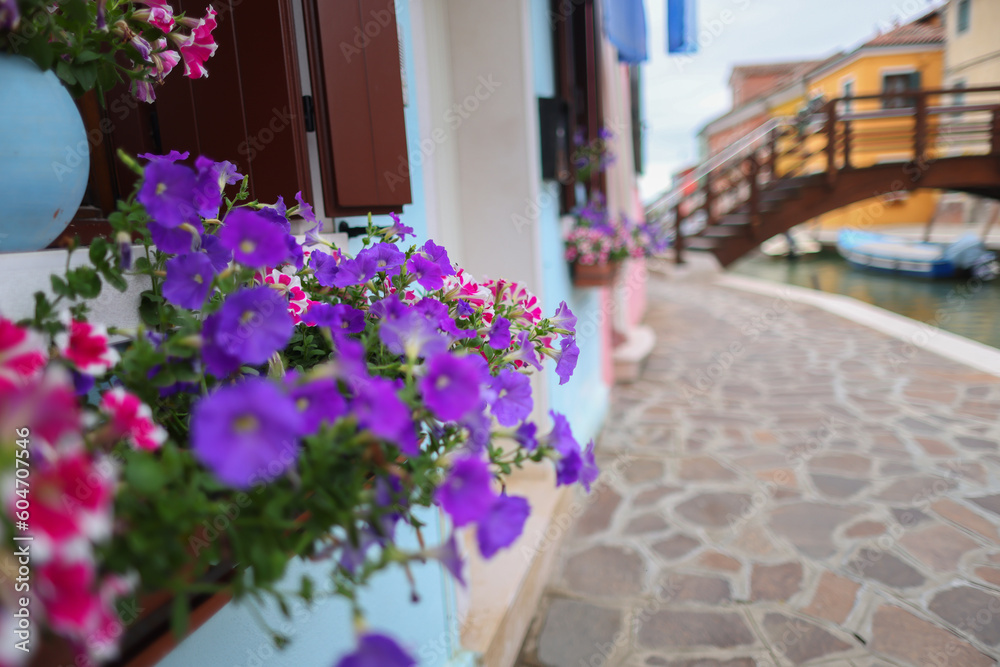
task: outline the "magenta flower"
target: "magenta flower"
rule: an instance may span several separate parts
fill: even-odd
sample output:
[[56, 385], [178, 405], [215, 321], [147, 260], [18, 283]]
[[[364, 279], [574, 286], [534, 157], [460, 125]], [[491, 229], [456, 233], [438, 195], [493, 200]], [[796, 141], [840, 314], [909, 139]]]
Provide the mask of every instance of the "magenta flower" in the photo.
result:
[[173, 28], [175, 24], [172, 6], [164, 4], [137, 11], [132, 15], [134, 19], [146, 22], [165, 33], [169, 33]]
[[179, 48], [185, 64], [185, 75], [190, 78], [195, 79], [208, 76], [208, 72], [205, 66], [206, 61], [213, 56], [217, 48], [212, 32], [217, 26], [216, 18], [217, 14], [213, 7], [209, 4], [206, 16], [192, 26], [190, 19], [184, 19], [186, 25], [193, 28], [191, 35], [181, 41]]
[[40, 336], [31, 330], [17, 326], [13, 321], [0, 317], [0, 396], [10, 394], [37, 380], [41, 377], [48, 359], [45, 343]]
[[274, 352], [284, 348], [291, 337], [295, 325], [287, 309], [287, 302], [274, 290], [267, 287], [257, 287], [242, 290], [229, 296], [219, 311], [206, 318], [203, 328], [204, 345], [202, 354], [208, 370], [217, 377], [224, 377], [244, 364], [255, 365], [265, 363]]
[[151, 220], [167, 228], [173, 228], [185, 223], [199, 223], [198, 211], [194, 203], [198, 181], [197, 176], [191, 168], [165, 160], [158, 159], [150, 162], [145, 169], [143, 183], [137, 195], [137, 199], [146, 209], [150, 216]]
[[445, 352], [431, 357], [427, 364], [427, 374], [419, 381], [419, 387], [428, 406], [438, 418], [444, 421], [455, 421], [479, 405], [481, 376], [479, 369], [470, 359]]
[[524, 420], [530, 415], [533, 405], [530, 379], [524, 374], [508, 369], [503, 369], [493, 380], [491, 384], [496, 397], [491, 404], [491, 411], [501, 426], [510, 427]]
[[358, 647], [351, 653], [341, 658], [336, 667], [413, 667], [418, 663], [392, 639], [386, 635], [375, 633], [366, 633], [360, 637]]
[[508, 319], [497, 316], [494, 320], [488, 334], [488, 343], [494, 350], [502, 350], [509, 347], [512, 340], [512, 336], [510, 328], [511, 324]]
[[152, 103], [155, 99], [155, 88], [151, 82], [139, 79], [135, 79], [130, 84], [130, 93], [138, 100], [145, 103]]
[[569, 336], [564, 336], [560, 342], [560, 350], [555, 369], [557, 375], [560, 379], [559, 385], [565, 384], [571, 377], [576, 367], [580, 351], [573, 337]]
[[191, 443], [195, 456], [223, 482], [237, 488], [247, 488], [254, 484], [270, 481], [294, 466], [298, 452], [298, 443], [294, 436], [302, 431], [302, 417], [293, 400], [279, 389], [273, 382], [262, 378], [249, 378], [238, 384], [226, 386], [203, 398], [194, 406], [191, 417]]
[[276, 266], [284, 262], [289, 256], [286, 242], [287, 232], [269, 220], [261, 212], [248, 208], [236, 208], [227, 215], [219, 234], [223, 246], [232, 251], [236, 261], [246, 266], [256, 268], [268, 266]]
[[488, 464], [480, 458], [473, 455], [455, 459], [447, 477], [437, 490], [435, 497], [437, 502], [451, 517], [455, 526], [459, 527], [481, 520], [493, 505], [496, 497], [492, 487], [492, 476]]
[[104, 393], [100, 406], [101, 411], [110, 416], [109, 424], [115, 437], [123, 438], [136, 449], [153, 450], [158, 449], [167, 438], [167, 432], [153, 420], [151, 409], [136, 396], [119, 387], [115, 387]]
[[69, 361], [82, 373], [95, 376], [101, 376], [118, 362], [119, 356], [116, 350], [109, 345], [107, 329], [102, 325], [71, 319], [68, 310], [61, 317], [65, 330], [55, 335], [55, 343], [63, 357]]
[[485, 516], [479, 520], [477, 527], [477, 539], [480, 551], [483, 557], [488, 559], [493, 557], [499, 550], [510, 546], [522, 533], [526, 522], [530, 514], [530, 505], [524, 497], [500, 495], [495, 501]]
[[167, 275], [162, 287], [163, 297], [172, 304], [192, 310], [200, 310], [209, 294], [215, 273], [212, 261], [206, 254], [198, 252], [174, 257], [166, 262]]

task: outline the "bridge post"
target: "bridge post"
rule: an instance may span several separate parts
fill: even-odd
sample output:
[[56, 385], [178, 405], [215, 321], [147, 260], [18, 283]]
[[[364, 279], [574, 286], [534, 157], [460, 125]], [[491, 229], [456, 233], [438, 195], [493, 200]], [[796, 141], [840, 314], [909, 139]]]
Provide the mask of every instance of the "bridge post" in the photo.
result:
[[991, 145], [991, 154], [1000, 158], [1000, 106], [994, 108], [992, 118]]
[[759, 200], [759, 186], [758, 182], [759, 174], [759, 164], [756, 155], [752, 154], [748, 159], [749, 165], [749, 172], [748, 176], [750, 189], [748, 202], [749, 206], [750, 224], [749, 226], [753, 236], [756, 237], [760, 221]]
[[768, 151], [769, 149], [768, 165], [771, 181], [778, 181], [778, 174], [777, 148], [778, 140], [778, 127], [776, 126], [770, 130], [768, 141]]
[[678, 265], [686, 263], [683, 257], [684, 247], [684, 240], [681, 231], [681, 204], [679, 203], [674, 206], [674, 229], [675, 233], [674, 240], [674, 263]]
[[714, 197], [712, 189], [712, 172], [710, 171], [705, 174], [704, 179], [705, 196], [704, 200], [703, 209], [706, 213], [706, 227], [713, 225], [715, 221], [713, 216], [713, 212]]
[[844, 120], [843, 125], [843, 169], [848, 170], [853, 168], [851, 161], [852, 135], [852, 124], [850, 120]]
[[836, 125], [837, 123], [836, 104], [833, 100], [826, 104], [826, 113], [827, 115], [825, 132], [827, 136], [827, 144], [826, 148], [827, 160], [827, 179], [828, 185], [832, 187], [836, 181], [837, 171], [836, 159], [837, 139]]
[[914, 148], [914, 162], [918, 165], [923, 165], [925, 161], [927, 142], [927, 97], [925, 92], [917, 92], [915, 99], [915, 115]]

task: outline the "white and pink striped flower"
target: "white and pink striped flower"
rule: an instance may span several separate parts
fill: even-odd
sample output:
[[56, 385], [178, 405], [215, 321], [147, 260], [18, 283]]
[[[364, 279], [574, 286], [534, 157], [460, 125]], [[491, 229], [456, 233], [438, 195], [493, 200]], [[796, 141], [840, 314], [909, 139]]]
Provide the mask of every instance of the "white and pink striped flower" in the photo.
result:
[[62, 356], [69, 361], [82, 373], [95, 376], [103, 375], [119, 361], [119, 355], [109, 344], [107, 329], [102, 325], [72, 319], [68, 311], [64, 311], [61, 318], [65, 330], [55, 336], [55, 343]]
[[0, 396], [24, 386], [40, 378], [48, 359], [42, 338], [33, 331], [19, 327], [9, 320], [0, 318]]
[[109, 425], [116, 438], [123, 438], [136, 448], [151, 451], [159, 448], [166, 439], [167, 432], [153, 420], [151, 409], [136, 396], [117, 386], [104, 393], [100, 406], [101, 411], [109, 416]]

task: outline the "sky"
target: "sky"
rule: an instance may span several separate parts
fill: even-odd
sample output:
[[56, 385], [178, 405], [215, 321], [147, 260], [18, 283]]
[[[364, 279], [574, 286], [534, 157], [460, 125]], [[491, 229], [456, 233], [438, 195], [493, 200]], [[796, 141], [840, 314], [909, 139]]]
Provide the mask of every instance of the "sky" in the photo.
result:
[[897, 21], [906, 23], [942, 0], [698, 0], [699, 51], [691, 55], [667, 55], [665, 46], [666, 0], [645, 0], [649, 59], [642, 67], [645, 165], [645, 172], [639, 181], [642, 198], [647, 201], [669, 187], [672, 173], [698, 162], [697, 133], [706, 122], [730, 109], [730, 93], [727, 83], [733, 64], [822, 58], [852, 48]]

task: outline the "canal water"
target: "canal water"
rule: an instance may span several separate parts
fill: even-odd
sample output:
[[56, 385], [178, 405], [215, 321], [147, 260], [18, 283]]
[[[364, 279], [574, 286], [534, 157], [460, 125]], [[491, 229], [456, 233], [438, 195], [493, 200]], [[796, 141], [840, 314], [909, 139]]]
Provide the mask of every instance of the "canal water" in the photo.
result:
[[741, 260], [729, 268], [733, 273], [845, 295], [978, 341], [1000, 349], [1000, 279], [987, 284], [971, 279], [927, 280], [870, 272], [852, 268], [833, 250], [826, 250], [792, 261], [756, 254]]

